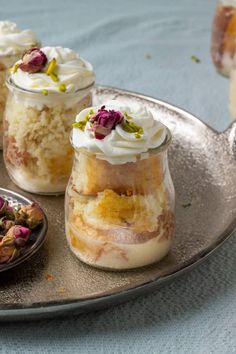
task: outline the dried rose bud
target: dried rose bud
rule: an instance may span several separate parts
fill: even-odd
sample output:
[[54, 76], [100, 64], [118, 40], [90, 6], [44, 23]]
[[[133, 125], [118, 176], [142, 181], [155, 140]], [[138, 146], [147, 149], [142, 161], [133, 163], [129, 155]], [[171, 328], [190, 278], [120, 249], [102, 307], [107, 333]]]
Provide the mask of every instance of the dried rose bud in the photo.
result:
[[0, 264], [9, 262], [14, 259], [17, 258], [16, 251], [16, 247], [14, 246], [2, 246], [2, 248], [0, 243]]
[[37, 226], [42, 223], [44, 217], [43, 213], [41, 209], [36, 203], [32, 203], [32, 204], [24, 206], [19, 210], [18, 215], [21, 219], [21, 220], [25, 220], [26, 225], [31, 229], [35, 228]]
[[7, 206], [5, 209], [5, 216], [7, 219], [14, 220], [15, 218], [15, 209], [12, 207], [8, 205]]
[[1, 216], [4, 212], [5, 214], [5, 211], [8, 205], [8, 203], [4, 198], [0, 197], [0, 214]]
[[27, 241], [28, 241], [31, 231], [30, 229], [19, 225], [15, 225], [10, 228], [7, 233], [6, 236], [13, 239], [16, 245], [21, 247], [24, 246]]
[[47, 62], [47, 58], [45, 54], [38, 48], [31, 48], [25, 52], [22, 58], [22, 62], [19, 66], [19, 68], [23, 71], [30, 73], [34, 73], [39, 72], [44, 68]]
[[94, 133], [96, 138], [100, 140], [104, 139], [108, 134], [110, 134], [113, 129], [115, 129], [116, 125], [121, 123], [123, 119], [123, 116], [121, 112], [113, 110], [109, 110], [109, 111], [105, 109], [105, 106], [103, 106], [97, 111], [99, 112], [92, 117], [88, 120], [92, 123], [92, 130]]
[[1, 227], [3, 231], [0, 231], [4, 234], [6, 234], [6, 233], [11, 227], [15, 225], [15, 222], [12, 220], [4, 219], [3, 221], [1, 218], [0, 223], [0, 227]]
[[5, 236], [3, 237], [0, 242], [0, 263], [4, 263], [9, 262], [14, 259], [16, 258], [16, 249], [14, 237], [5, 235], [7, 236]]

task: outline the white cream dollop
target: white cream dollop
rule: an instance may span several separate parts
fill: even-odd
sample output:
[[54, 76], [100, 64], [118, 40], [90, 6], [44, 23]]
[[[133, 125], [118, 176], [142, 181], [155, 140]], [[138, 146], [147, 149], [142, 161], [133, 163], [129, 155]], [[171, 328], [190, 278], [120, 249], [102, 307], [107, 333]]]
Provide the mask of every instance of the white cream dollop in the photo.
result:
[[[40, 92], [44, 89], [50, 92], [59, 92], [59, 85], [64, 84], [66, 87], [66, 92], [73, 92], [91, 85], [95, 80], [95, 75], [91, 64], [80, 57], [79, 54], [68, 48], [58, 47], [44, 47], [40, 48], [46, 56], [49, 62], [55, 57], [57, 64], [55, 71], [59, 79], [58, 83], [54, 81], [44, 72], [33, 73], [23, 72], [20, 68], [10, 76], [15, 85], [27, 90], [38, 92]], [[16, 63], [21, 63], [21, 60]]]
[[[96, 139], [91, 131], [90, 123], [88, 122], [85, 127], [84, 131], [78, 128], [73, 128], [72, 135], [72, 142], [74, 147], [78, 149], [85, 149], [89, 152], [96, 154], [96, 158], [105, 160], [112, 164], [123, 164], [129, 162], [135, 162], [139, 154], [143, 158], [147, 158], [149, 149], [157, 148], [162, 145], [166, 139], [167, 135], [167, 129], [162, 123], [154, 118], [150, 110], [149, 110], [144, 106], [137, 103], [132, 103], [127, 105], [115, 100], [111, 100], [104, 104], [107, 110], [113, 109], [122, 113], [126, 113], [132, 117], [132, 121], [137, 125], [143, 128], [143, 133], [140, 138], [135, 137], [135, 133], [129, 133], [123, 130], [122, 126], [119, 123], [114, 130], [102, 140]], [[100, 107], [92, 107], [85, 109], [78, 114], [76, 118], [76, 122], [84, 120], [91, 109], [96, 113]]]
[[28, 29], [24, 30], [20, 30], [15, 23], [7, 21], [0, 21], [0, 56], [20, 55], [27, 49], [35, 45], [39, 42], [34, 32]]

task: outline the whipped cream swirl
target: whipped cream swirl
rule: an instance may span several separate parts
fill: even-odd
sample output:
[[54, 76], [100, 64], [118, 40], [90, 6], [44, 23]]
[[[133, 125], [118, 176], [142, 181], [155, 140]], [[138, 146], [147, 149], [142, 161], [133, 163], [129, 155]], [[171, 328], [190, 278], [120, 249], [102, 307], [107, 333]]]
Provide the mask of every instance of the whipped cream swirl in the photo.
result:
[[[150, 111], [145, 106], [134, 103], [127, 105], [115, 100], [111, 100], [104, 104], [107, 109], [120, 111], [123, 115], [127, 114], [132, 117], [132, 122], [143, 129], [143, 132], [138, 139], [135, 133], [126, 132], [122, 127], [122, 124], [118, 124], [111, 132], [111, 133], [101, 140], [95, 138], [94, 134], [91, 130], [90, 122], [86, 123], [84, 131], [78, 128], [73, 128], [72, 135], [72, 143], [75, 148], [80, 149], [85, 149], [89, 152], [94, 153], [98, 159], [105, 160], [112, 164], [123, 164], [129, 162], [133, 162], [137, 161], [137, 157], [147, 158], [149, 149], [153, 149], [159, 147], [165, 142], [167, 135], [167, 129], [161, 122], [155, 119]], [[96, 114], [100, 106], [98, 107], [92, 107], [85, 109], [78, 114], [76, 118], [76, 122], [84, 121], [91, 110]]]
[[30, 48], [30, 47], [34, 46], [39, 42], [36, 36], [33, 31], [27, 29], [25, 30], [20, 30], [15, 23], [7, 21], [0, 21], [0, 56], [21, 55], [25, 50]]
[[[55, 47], [44, 47], [39, 49], [46, 55], [48, 62], [55, 58], [57, 64], [56, 73], [60, 82], [55, 82], [44, 72], [30, 73], [23, 71], [19, 68], [16, 72], [11, 75], [11, 79], [16, 86], [31, 91], [40, 92], [44, 89], [50, 92], [58, 92], [58, 86], [63, 83], [66, 87], [66, 92], [74, 92], [79, 89], [83, 89], [95, 82], [95, 76], [92, 65], [83, 59], [75, 52], [69, 48]], [[16, 63], [21, 64], [21, 60]]]

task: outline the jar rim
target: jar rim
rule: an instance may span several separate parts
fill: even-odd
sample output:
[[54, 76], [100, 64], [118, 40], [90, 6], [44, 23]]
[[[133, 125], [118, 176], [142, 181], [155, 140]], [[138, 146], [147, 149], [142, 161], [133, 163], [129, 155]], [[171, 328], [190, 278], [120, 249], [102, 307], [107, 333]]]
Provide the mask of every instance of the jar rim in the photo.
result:
[[[9, 74], [6, 79], [6, 85], [9, 89], [13, 88], [21, 92], [23, 92], [34, 95], [35, 94], [41, 94], [41, 92], [39, 91], [28, 90], [17, 85], [12, 81], [11, 76], [10, 74]], [[61, 95], [71, 96], [75, 95], [80, 92], [90, 89], [94, 86], [95, 82], [94, 80], [92, 83], [84, 87], [80, 88], [73, 92], [60, 92], [48, 91], [48, 96], [54, 95], [54, 97], [57, 96], [63, 96]], [[43, 91], [43, 88], [42, 89]]]
[[[168, 148], [172, 141], [172, 134], [170, 130], [167, 126], [162, 123], [165, 127], [167, 132], [166, 137], [162, 144], [157, 147], [149, 149], [145, 152], [134, 155], [135, 156], [137, 160], [145, 159], [143, 156], [146, 154], [150, 155], [145, 158], [147, 158], [153, 155], [155, 155], [165, 151], [167, 151]], [[70, 142], [75, 151], [76, 152], [80, 153], [81, 152], [90, 156], [94, 156], [97, 158], [98, 158], [96, 153], [94, 152], [89, 151], [85, 148], [79, 148], [74, 145], [72, 139], [73, 129], [70, 134]], [[132, 161], [128, 161], [126, 162], [130, 162]]]

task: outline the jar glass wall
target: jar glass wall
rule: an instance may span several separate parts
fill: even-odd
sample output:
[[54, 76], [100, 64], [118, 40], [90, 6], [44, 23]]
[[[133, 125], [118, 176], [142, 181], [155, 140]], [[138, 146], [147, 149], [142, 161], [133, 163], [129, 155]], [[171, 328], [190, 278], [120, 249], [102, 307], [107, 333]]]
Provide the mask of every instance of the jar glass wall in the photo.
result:
[[10, 81], [8, 81], [9, 94], [6, 106], [4, 122], [4, 158], [6, 167], [9, 175], [13, 182], [23, 189], [32, 193], [47, 194], [56, 194], [64, 192], [71, 172], [73, 157], [73, 150], [70, 145], [69, 136], [76, 114], [86, 107], [91, 105], [91, 90], [93, 85], [80, 90], [74, 93], [59, 93], [49, 92], [46, 96], [39, 92], [34, 92], [21, 89], [17, 87]]
[[175, 216], [174, 212], [175, 196], [174, 189], [168, 166], [167, 153], [167, 142], [164, 148], [154, 150], [145, 158], [119, 165], [113, 165], [106, 161], [99, 159], [94, 155], [82, 150], [75, 152], [72, 174], [67, 188], [65, 205], [66, 223], [66, 234], [69, 245], [74, 254], [82, 261], [93, 266], [106, 269], [129, 269], [147, 265], [158, 261], [164, 257], [170, 250], [174, 226]]
[[12, 67], [15, 62], [20, 58], [22, 54], [18, 54], [20, 55], [0, 55], [0, 149], [2, 149], [3, 139], [3, 116], [4, 114], [7, 97], [8, 92], [6, 84], [5, 84], [8, 71], [10, 67]]

